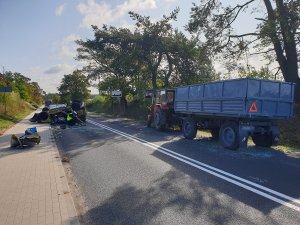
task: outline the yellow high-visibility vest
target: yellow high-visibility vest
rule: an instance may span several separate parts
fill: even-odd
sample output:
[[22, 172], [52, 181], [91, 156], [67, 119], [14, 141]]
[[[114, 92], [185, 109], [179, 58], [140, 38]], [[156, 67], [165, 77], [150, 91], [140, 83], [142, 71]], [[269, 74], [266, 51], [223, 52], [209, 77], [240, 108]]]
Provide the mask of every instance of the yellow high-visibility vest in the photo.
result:
[[68, 114], [67, 117], [67, 121], [71, 121], [73, 118], [71, 114]]

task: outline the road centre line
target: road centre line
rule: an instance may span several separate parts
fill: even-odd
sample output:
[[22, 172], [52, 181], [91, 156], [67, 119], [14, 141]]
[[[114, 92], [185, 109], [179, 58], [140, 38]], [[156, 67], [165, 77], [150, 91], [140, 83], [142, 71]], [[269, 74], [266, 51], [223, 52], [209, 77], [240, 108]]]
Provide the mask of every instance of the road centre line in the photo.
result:
[[[287, 195], [281, 193], [273, 190], [245, 179], [224, 171], [193, 159], [175, 152], [171, 151], [172, 150], [157, 145], [139, 138], [120, 131], [109, 127], [91, 120], [86, 120], [90, 123], [103, 128], [119, 135], [127, 138], [134, 141], [142, 144], [155, 150], [178, 160], [196, 168], [234, 184], [245, 189], [255, 193], [271, 200], [286, 206], [300, 212], [300, 207], [296, 205], [299, 205], [300, 205], [300, 201]], [[289, 202], [283, 200], [276, 197], [280, 197], [296, 204], [295, 206]], [[249, 185], [254, 187], [247, 186]], [[255, 189], [255, 187], [259, 189]], [[272, 196], [272, 194], [276, 196]]]

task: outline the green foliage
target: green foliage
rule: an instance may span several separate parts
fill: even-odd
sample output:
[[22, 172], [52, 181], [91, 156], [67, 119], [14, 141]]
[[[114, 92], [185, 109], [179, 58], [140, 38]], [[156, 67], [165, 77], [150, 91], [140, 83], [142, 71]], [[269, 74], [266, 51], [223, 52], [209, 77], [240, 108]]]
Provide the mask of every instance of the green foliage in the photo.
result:
[[260, 70], [256, 70], [255, 68], [248, 69], [248, 71], [244, 69], [244, 68], [239, 71], [239, 77], [244, 78], [255, 78], [269, 80], [274, 80], [274, 76], [275, 77], [269, 69], [268, 67], [261, 67], [261, 69]]
[[65, 75], [64, 76], [58, 89], [59, 93], [60, 91], [61, 102], [65, 103], [69, 103], [73, 100], [77, 100], [84, 101], [89, 97], [89, 92], [88, 88], [90, 85], [87, 79], [82, 73], [81, 71], [77, 70], [72, 73], [73, 74]]
[[[300, 81], [298, 69], [300, 65], [299, 42], [300, 8], [300, 0], [291, 1], [287, 0], [278, 0], [274, 1], [268, 0], [261, 1], [251, 0], [239, 2], [232, 4], [228, 1], [212, 0], [200, 0], [198, 5], [194, 4], [191, 13], [191, 18], [187, 28], [192, 34], [196, 34], [211, 53], [211, 54], [220, 56], [221, 52], [222, 61], [236, 62], [249, 54], [262, 55], [271, 63], [277, 61], [281, 73], [285, 81], [296, 83], [296, 92], [295, 96], [296, 100], [300, 102]], [[234, 24], [243, 16], [243, 12], [248, 10], [259, 23], [256, 29], [241, 33], [235, 31]], [[257, 14], [264, 15], [258, 18]]]
[[87, 107], [88, 111], [98, 113], [107, 113], [111, 112], [111, 97], [107, 95], [98, 95], [100, 96], [95, 96], [92, 100], [88, 100], [87, 103]]
[[288, 146], [295, 147], [299, 149], [300, 147], [300, 134], [299, 136], [300, 130], [300, 105], [298, 104], [299, 105], [295, 105], [294, 115], [290, 120], [286, 121], [280, 121], [279, 124], [280, 130], [281, 132], [280, 143], [278, 144]]
[[90, 100], [92, 101], [88, 103], [90, 104], [99, 104], [97, 103], [104, 104], [108, 104], [111, 98], [107, 95], [98, 95], [100, 96], [95, 96], [94, 99]]
[[156, 22], [152, 22], [149, 17], [143, 16], [133, 12], [129, 12], [130, 17], [136, 22], [134, 32], [124, 28], [109, 27], [105, 25], [101, 28], [92, 25], [94, 32], [94, 39], [90, 40], [79, 40], [76, 42], [79, 46], [77, 59], [87, 62], [89, 65], [83, 69], [88, 75], [89, 79], [99, 79], [98, 86], [100, 93], [108, 93], [113, 90], [118, 90], [122, 91], [123, 95], [132, 94], [141, 100], [145, 89], [177, 86], [178, 85], [206, 82], [214, 79], [214, 71], [212, 64], [205, 48], [199, 47], [196, 39], [189, 39], [182, 33], [172, 28], [171, 22], [176, 19], [179, 9], [175, 9], [169, 16], [165, 16], [160, 20]]
[[4, 114], [5, 110], [4, 102], [1, 100], [4, 95], [3, 93], [0, 93], [0, 135], [8, 128], [18, 122], [35, 109], [32, 106], [32, 105], [20, 98], [20, 96], [17, 92], [13, 92], [11, 93], [6, 93], [6, 98], [7, 102], [6, 109], [6, 114]]
[[[119, 99], [113, 98], [113, 100], [110, 96], [106, 95], [101, 95], [95, 97], [87, 102], [87, 110], [90, 112], [99, 114], [103, 113], [109, 115], [115, 115], [119, 114], [120, 106], [120, 104]], [[147, 99], [139, 100], [135, 98], [137, 97], [130, 94], [126, 96], [125, 96], [128, 103], [127, 104], [126, 112], [122, 115], [129, 118], [132, 118], [138, 120], [145, 120], [151, 109], [151, 99]]]
[[55, 104], [63, 103], [62, 101], [61, 103], [61, 98], [59, 94], [55, 93], [48, 93], [44, 95], [44, 100], [50, 100]]
[[[42, 104], [42, 91], [37, 82], [31, 82], [31, 80], [20, 73], [8, 71], [7, 71], [2, 74], [0, 74], [0, 85], [3, 86], [12, 86], [13, 88], [13, 92], [19, 94], [20, 98], [30, 103], [39, 105]], [[0, 103], [4, 103], [4, 98], [0, 97]], [[0, 93], [0, 96], [4, 96], [2, 95]]]

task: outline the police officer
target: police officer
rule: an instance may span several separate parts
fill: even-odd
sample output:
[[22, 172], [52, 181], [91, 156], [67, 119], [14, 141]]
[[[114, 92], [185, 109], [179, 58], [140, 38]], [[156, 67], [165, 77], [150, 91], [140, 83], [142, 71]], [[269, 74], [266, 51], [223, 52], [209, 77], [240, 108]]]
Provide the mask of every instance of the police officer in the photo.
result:
[[72, 126], [75, 125], [76, 121], [74, 118], [74, 116], [72, 112], [70, 112], [67, 116], [66, 121], [67, 119], [67, 124]]

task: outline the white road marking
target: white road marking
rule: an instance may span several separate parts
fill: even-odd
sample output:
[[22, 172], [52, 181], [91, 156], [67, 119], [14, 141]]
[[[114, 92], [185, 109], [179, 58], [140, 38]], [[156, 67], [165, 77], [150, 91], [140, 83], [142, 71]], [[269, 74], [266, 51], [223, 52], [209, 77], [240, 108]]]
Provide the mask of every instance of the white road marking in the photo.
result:
[[[90, 123], [103, 128], [119, 135], [127, 138], [131, 140], [142, 144], [155, 150], [178, 160], [196, 168], [203, 171], [227, 181], [236, 185], [250, 191], [262, 196], [300, 212], [300, 201], [287, 195], [281, 193], [273, 190], [245, 179], [232, 174], [209, 165], [193, 159], [170, 150], [139, 138], [120, 131], [109, 127], [91, 120], [86, 120]], [[288, 202], [282, 199], [290, 201]], [[281, 197], [281, 199], [276, 197]], [[272, 196], [272, 194], [276, 196]], [[295, 204], [291, 204], [291, 202]]]

